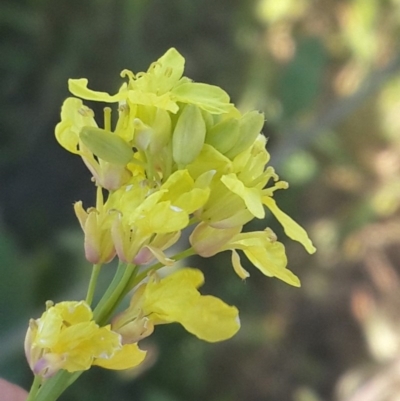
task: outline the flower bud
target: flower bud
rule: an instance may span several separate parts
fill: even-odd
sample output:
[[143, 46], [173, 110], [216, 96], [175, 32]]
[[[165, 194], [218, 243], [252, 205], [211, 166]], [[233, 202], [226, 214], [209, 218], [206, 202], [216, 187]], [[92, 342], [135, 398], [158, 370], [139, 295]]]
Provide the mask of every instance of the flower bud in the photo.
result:
[[223, 248], [233, 237], [241, 232], [241, 226], [224, 229], [220, 229], [214, 228], [202, 222], [203, 223], [198, 224], [190, 236], [190, 243], [197, 254], [203, 257], [210, 257], [220, 252]]
[[134, 121], [135, 134], [134, 143], [137, 148], [144, 151], [148, 148], [151, 141], [153, 134], [154, 136], [152, 128], [142, 122], [139, 118], [135, 118]]
[[84, 126], [80, 133], [80, 139], [87, 148], [96, 156], [108, 162], [119, 165], [125, 165], [130, 162], [133, 157], [133, 152], [131, 147], [125, 140], [109, 131], [94, 127]]
[[224, 154], [227, 152], [236, 144], [239, 137], [239, 120], [231, 118], [223, 121], [215, 125], [207, 132], [206, 139], [206, 143], [212, 146], [221, 153]]
[[85, 236], [84, 246], [85, 248], [85, 255], [88, 261], [94, 264], [105, 263], [109, 263], [114, 258], [116, 253], [114, 245], [112, 241], [110, 225], [112, 219], [111, 215], [104, 211], [100, 212], [93, 208], [90, 208], [87, 213], [83, 208], [81, 201], [74, 203], [74, 208], [75, 212]]
[[179, 117], [174, 130], [172, 140], [172, 146], [173, 158], [176, 163], [180, 165], [187, 165], [196, 159], [200, 152], [204, 144], [206, 131], [205, 123], [199, 108], [191, 104], [185, 105], [185, 107]]
[[252, 111], [243, 115], [243, 116], [239, 121], [239, 136], [237, 141], [233, 147], [225, 155], [231, 159], [252, 145], [261, 131], [264, 124], [264, 114], [257, 111]]
[[170, 140], [171, 134], [171, 119], [168, 112], [165, 110], [158, 108], [156, 112], [154, 120], [151, 125], [153, 132], [153, 136], [152, 140], [150, 144], [150, 149], [151, 153], [155, 155], [163, 149], [167, 145]]

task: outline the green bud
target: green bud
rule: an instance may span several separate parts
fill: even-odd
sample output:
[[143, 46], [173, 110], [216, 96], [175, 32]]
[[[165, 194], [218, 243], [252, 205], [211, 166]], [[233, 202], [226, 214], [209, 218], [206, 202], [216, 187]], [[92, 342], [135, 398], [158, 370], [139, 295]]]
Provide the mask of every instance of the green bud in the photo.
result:
[[180, 165], [187, 165], [194, 161], [199, 154], [204, 144], [206, 131], [206, 126], [200, 110], [197, 106], [188, 103], [183, 110], [178, 119], [173, 133], [172, 142], [172, 152], [174, 161]]
[[125, 165], [130, 162], [133, 156], [133, 152], [129, 144], [125, 140], [109, 131], [94, 127], [87, 127], [82, 128], [79, 136], [84, 145], [97, 157], [111, 163], [119, 165]]
[[153, 155], [159, 152], [167, 145], [170, 140], [171, 134], [171, 119], [169, 113], [165, 110], [158, 108], [156, 112], [154, 120], [151, 126], [153, 130], [153, 136], [152, 140], [150, 144], [150, 150]]
[[152, 128], [142, 122], [142, 120], [138, 118], [135, 118], [133, 122], [134, 127], [135, 131], [134, 138], [134, 144], [139, 150], [143, 150], [143, 151], [147, 150], [147, 149], [151, 142], [153, 134], [153, 132]]
[[212, 114], [204, 110], [201, 110], [202, 115], [205, 122], [206, 128], [207, 131], [213, 127], [215, 123], [214, 124], [214, 119]]
[[264, 114], [257, 111], [252, 111], [243, 115], [239, 121], [239, 136], [237, 141], [235, 144], [226, 154], [227, 158], [233, 159], [237, 155], [252, 145], [257, 137], [261, 131], [264, 124]]
[[238, 139], [239, 135], [239, 120], [231, 118], [222, 121], [214, 126], [207, 132], [206, 139], [206, 143], [212, 146], [221, 153], [224, 154], [230, 150], [236, 143]]

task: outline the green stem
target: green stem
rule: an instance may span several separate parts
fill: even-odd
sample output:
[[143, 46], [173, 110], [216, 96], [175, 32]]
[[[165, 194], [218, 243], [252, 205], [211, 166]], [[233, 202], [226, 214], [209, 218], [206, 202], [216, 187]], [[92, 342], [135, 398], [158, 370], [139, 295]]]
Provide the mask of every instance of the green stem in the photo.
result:
[[63, 392], [84, 372], [82, 371], [77, 372], [73, 373], [70, 373], [64, 370], [60, 370], [55, 376], [46, 380], [35, 395], [34, 398], [30, 398], [31, 394], [30, 393], [27, 401], [56, 401]]
[[102, 265], [103, 264], [94, 264], [93, 267], [91, 276], [88, 288], [86, 299], [87, 304], [90, 305], [92, 303], [95, 290], [98, 278]]
[[30, 390], [28, 397], [26, 401], [34, 401], [35, 399], [41, 384], [41, 379], [39, 376], [35, 376], [31, 387]]
[[[135, 274], [136, 265], [130, 264], [127, 265], [123, 264], [119, 264], [118, 270], [114, 279], [118, 276], [118, 280], [113, 280], [113, 281], [94, 311], [94, 320], [101, 326], [105, 324], [110, 314], [118, 305], [118, 301], [120, 300], [120, 296], [124, 291], [127, 284], [130, 280], [131, 276]], [[120, 270], [122, 265], [124, 269], [122, 276], [119, 273]]]
[[116, 287], [119, 283], [123, 276], [126, 270], [126, 264], [122, 262], [119, 262], [117, 270], [112, 281], [105, 292], [97, 305], [95, 309], [95, 320], [97, 323], [97, 317], [98, 311], [102, 309], [110, 296], [113, 292]]

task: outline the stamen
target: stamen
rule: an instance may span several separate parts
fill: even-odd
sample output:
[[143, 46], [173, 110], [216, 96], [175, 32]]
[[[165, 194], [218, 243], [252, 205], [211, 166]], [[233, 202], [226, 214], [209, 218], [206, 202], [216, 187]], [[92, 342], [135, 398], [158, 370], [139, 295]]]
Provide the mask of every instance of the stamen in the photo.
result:
[[111, 113], [112, 111], [110, 107], [105, 107], [104, 110], [104, 129], [108, 131], [111, 131]]
[[162, 67], [162, 64], [158, 61], [154, 61], [156, 62], [151, 63], [148, 69], [148, 72], [150, 72], [150, 71], [155, 69], [157, 67]]
[[45, 302], [46, 310], [46, 311], [52, 307], [54, 306], [54, 302], [50, 300], [49, 300]]
[[135, 74], [131, 71], [127, 69], [123, 69], [125, 70], [122, 70], [120, 74], [121, 78], [129, 77], [127, 78], [130, 80], [135, 80], [136, 78], [135, 79]]
[[96, 207], [97, 211], [101, 212], [104, 203], [103, 194], [101, 186], [97, 186], [96, 199]]

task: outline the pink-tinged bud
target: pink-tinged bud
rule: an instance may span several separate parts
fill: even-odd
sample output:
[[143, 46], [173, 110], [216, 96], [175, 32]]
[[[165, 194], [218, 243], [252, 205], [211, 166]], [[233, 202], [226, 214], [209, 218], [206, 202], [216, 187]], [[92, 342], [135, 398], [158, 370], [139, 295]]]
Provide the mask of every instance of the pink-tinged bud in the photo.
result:
[[126, 263], [134, 263], [134, 260], [139, 250], [142, 245], [144, 239], [139, 236], [135, 236], [136, 232], [135, 227], [131, 228], [125, 225], [123, 221], [121, 216], [119, 214], [114, 220], [112, 224], [111, 231], [112, 240], [114, 244], [118, 258], [122, 261]]
[[130, 321], [126, 322], [122, 325], [119, 325], [119, 319], [124, 319], [124, 316], [117, 316], [112, 323], [112, 327], [113, 331], [121, 335], [122, 340], [121, 343], [124, 344], [129, 344], [136, 343], [141, 340], [149, 336], [153, 333], [154, 329], [154, 324], [146, 317], [138, 317]]
[[241, 232], [242, 226], [224, 229], [220, 229], [214, 228], [204, 223], [200, 223], [194, 230], [191, 235], [189, 239], [192, 246], [195, 251], [199, 255], [203, 257], [210, 257], [218, 253], [233, 237]]
[[110, 163], [124, 166], [131, 161], [134, 155], [132, 148], [125, 140], [109, 131], [100, 128], [88, 126], [84, 126], [81, 130], [79, 136], [81, 140], [90, 151], [99, 158]]
[[123, 344], [135, 343], [142, 339], [151, 335], [154, 330], [154, 324], [149, 318], [144, 315], [142, 308], [143, 298], [146, 286], [142, 285], [138, 287], [131, 300], [130, 306], [125, 310], [113, 318], [111, 326], [113, 331], [121, 335]]
[[120, 165], [107, 162], [103, 160], [96, 160], [91, 153], [85, 152], [87, 153], [82, 153], [82, 159], [87, 167], [91, 173], [97, 185], [110, 191], [116, 190], [127, 183], [131, 176], [131, 172], [127, 169], [125, 165]]
[[88, 261], [94, 264], [101, 264], [108, 263], [115, 257], [116, 253], [111, 234], [111, 222], [112, 216], [105, 211], [100, 212], [93, 208], [88, 209], [88, 213], [83, 209], [82, 202], [79, 201], [74, 204], [74, 209], [85, 236], [84, 245], [85, 251], [85, 255]]

